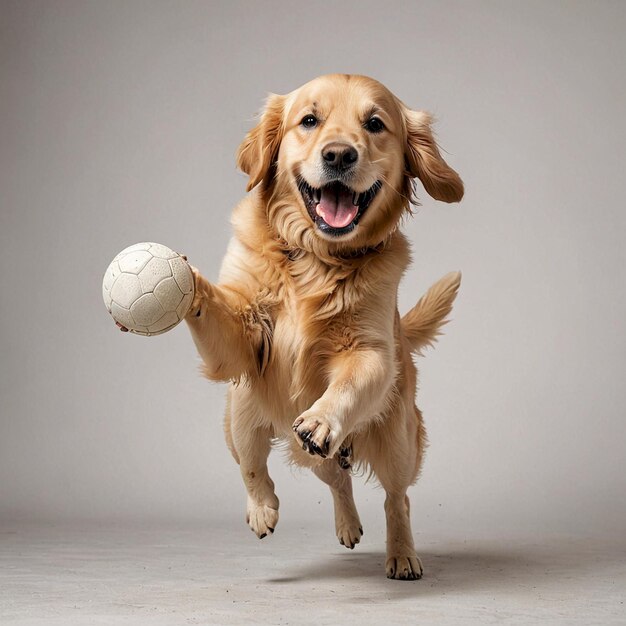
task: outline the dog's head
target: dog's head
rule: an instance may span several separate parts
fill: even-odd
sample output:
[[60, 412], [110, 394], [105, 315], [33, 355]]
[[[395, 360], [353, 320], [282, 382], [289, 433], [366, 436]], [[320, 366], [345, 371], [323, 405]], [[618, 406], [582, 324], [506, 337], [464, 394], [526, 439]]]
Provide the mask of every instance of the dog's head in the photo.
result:
[[248, 191], [260, 184], [268, 207], [268, 217], [280, 235], [291, 245], [337, 252], [377, 245], [395, 229], [403, 212], [409, 208], [414, 179], [419, 178], [427, 192], [435, 199], [450, 202], [459, 201], [463, 195], [463, 184], [458, 175], [442, 158], [432, 134], [430, 114], [408, 109], [383, 85], [368, 77], [345, 75], [328, 75], [315, 79], [285, 96], [270, 95], [258, 125], [249, 132], [238, 151], [238, 167], [249, 176]]

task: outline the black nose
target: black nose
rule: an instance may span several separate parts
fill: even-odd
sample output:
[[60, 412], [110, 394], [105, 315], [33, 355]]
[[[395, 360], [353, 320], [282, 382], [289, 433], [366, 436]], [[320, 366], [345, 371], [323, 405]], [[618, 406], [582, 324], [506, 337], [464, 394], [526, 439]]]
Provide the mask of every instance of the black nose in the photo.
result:
[[333, 142], [326, 145], [322, 150], [322, 156], [326, 164], [340, 170], [347, 169], [356, 163], [358, 159], [358, 152], [354, 147], [346, 143], [337, 142]]

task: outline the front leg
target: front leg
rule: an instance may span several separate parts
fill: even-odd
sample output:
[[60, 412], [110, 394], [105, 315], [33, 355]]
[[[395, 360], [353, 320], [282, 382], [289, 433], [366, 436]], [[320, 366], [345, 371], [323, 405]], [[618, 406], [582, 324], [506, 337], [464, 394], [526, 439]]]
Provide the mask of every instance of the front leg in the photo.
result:
[[374, 417], [384, 408], [386, 398], [394, 378], [394, 366], [390, 350], [379, 349], [347, 351], [339, 354], [331, 361], [329, 375], [330, 383], [325, 392], [312, 406], [294, 421], [293, 428], [297, 440], [304, 450], [323, 459], [335, 455], [344, 439], [361, 423]]
[[195, 283], [195, 296], [185, 320], [189, 326], [194, 342], [205, 365], [205, 373], [210, 379], [222, 381], [237, 380], [246, 375], [250, 376], [259, 371], [259, 351], [263, 341], [262, 330], [255, 322], [254, 308], [240, 291], [228, 285], [213, 285], [202, 276], [197, 269], [192, 267]]

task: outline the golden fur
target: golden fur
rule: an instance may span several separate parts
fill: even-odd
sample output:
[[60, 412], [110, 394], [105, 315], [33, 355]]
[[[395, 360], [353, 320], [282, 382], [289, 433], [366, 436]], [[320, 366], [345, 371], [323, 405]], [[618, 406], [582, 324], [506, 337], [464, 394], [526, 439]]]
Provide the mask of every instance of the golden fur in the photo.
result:
[[[406, 490], [418, 477], [426, 439], [421, 414], [415, 405], [416, 371], [411, 354], [432, 343], [452, 306], [460, 281], [459, 272], [444, 277], [401, 319], [397, 309], [397, 288], [410, 259], [408, 243], [397, 227], [402, 217], [409, 212], [415, 177], [432, 197], [448, 202], [460, 201], [464, 190], [459, 176], [443, 161], [432, 134], [430, 115], [408, 109], [380, 83], [362, 76], [332, 75], [321, 77], [284, 96], [270, 95], [258, 125], [249, 132], [238, 151], [238, 167], [249, 176], [248, 194], [233, 211], [234, 232], [217, 284], [211, 284], [195, 270], [196, 296], [187, 320], [209, 380], [230, 381], [225, 426], [226, 440], [240, 468], [248, 494], [247, 517], [250, 527], [261, 538], [274, 531], [278, 520], [278, 502], [266, 463], [272, 443], [285, 442], [292, 462], [311, 468], [330, 487], [334, 499], [336, 530], [341, 543], [352, 549], [363, 533], [352, 495], [350, 466], [369, 468], [386, 491], [387, 541], [386, 576], [401, 579], [419, 578], [423, 569], [414, 549]], [[354, 146], [359, 157], [349, 180], [353, 192], [378, 191], [354, 229], [338, 236], [321, 231], [308, 213], [298, 180], [320, 188], [325, 182], [320, 152], [333, 142]], [[367, 127], [372, 116], [379, 118], [385, 129], [374, 132]], [[314, 128], [304, 128], [305, 116], [315, 117]]]

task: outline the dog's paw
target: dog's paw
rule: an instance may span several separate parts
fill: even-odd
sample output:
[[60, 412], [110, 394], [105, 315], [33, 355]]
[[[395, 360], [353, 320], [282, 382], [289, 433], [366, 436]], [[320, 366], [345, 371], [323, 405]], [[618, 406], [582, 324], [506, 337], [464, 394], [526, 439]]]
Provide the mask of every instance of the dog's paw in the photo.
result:
[[194, 297], [190, 307], [185, 317], [190, 320], [200, 317], [202, 310], [202, 302], [204, 295], [202, 285], [205, 280], [202, 276], [197, 268], [189, 264], [193, 276], [194, 290]]
[[324, 459], [336, 448], [336, 443], [337, 437], [333, 432], [330, 423], [325, 419], [317, 415], [304, 413], [295, 420], [292, 427], [294, 431], [296, 439], [303, 449], [313, 455], [317, 455]]
[[347, 444], [344, 442], [340, 447], [338, 451], [335, 455], [335, 459], [336, 459], [340, 467], [345, 470], [349, 470], [352, 466], [352, 461], [353, 453], [351, 444]]
[[262, 539], [268, 535], [273, 533], [277, 525], [279, 514], [277, 509], [265, 504], [253, 501], [250, 497], [248, 499], [246, 520], [252, 531], [256, 534], [259, 539]]
[[354, 549], [355, 545], [359, 543], [360, 539], [363, 535], [363, 529], [358, 518], [351, 520], [347, 519], [336, 522], [336, 531], [339, 543], [349, 549]]
[[387, 558], [386, 563], [386, 572], [387, 578], [399, 580], [417, 580], [421, 578], [423, 573], [423, 569], [420, 559], [416, 556], [396, 556]]

